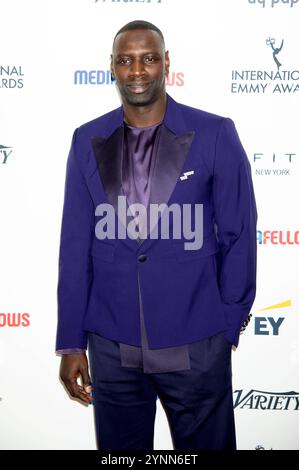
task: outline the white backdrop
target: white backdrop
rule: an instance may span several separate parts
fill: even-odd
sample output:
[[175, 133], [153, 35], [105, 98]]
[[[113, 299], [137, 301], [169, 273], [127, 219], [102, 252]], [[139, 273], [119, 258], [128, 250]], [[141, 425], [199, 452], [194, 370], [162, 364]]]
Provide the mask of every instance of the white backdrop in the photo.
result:
[[[75, 84], [75, 71], [98, 72], [100, 80], [109, 69], [109, 56], [114, 35], [121, 26], [135, 19], [150, 20], [163, 31], [171, 60], [171, 81], [166, 90], [177, 101], [233, 119], [251, 163], [258, 210], [258, 288], [252, 311], [253, 317], [233, 356], [233, 376], [238, 449], [299, 449], [298, 425], [299, 409], [299, 311], [298, 307], [299, 247], [298, 225], [299, 175], [298, 109], [299, 89], [298, 33], [299, 0], [153, 0], [149, 1], [75, 0], [0, 0], [1, 36], [0, 72], [0, 355], [0, 449], [96, 449], [92, 409], [69, 399], [58, 378], [60, 359], [55, 353], [57, 307], [56, 300], [59, 239], [66, 161], [73, 131], [77, 126], [121, 105], [114, 84], [94, 82], [95, 73], [91, 73], [89, 83]], [[170, 433], [163, 409], [159, 402], [155, 430], [155, 449], [172, 449]], [[283, 47], [276, 57], [281, 64], [279, 77], [270, 46], [280, 48], [283, 39]]]

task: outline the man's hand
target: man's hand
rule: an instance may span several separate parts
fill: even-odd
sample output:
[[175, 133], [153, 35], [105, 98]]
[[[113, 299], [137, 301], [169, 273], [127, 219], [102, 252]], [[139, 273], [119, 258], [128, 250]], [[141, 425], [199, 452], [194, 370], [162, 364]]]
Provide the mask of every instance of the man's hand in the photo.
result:
[[[88, 360], [85, 352], [78, 354], [64, 354], [62, 357], [60, 367], [60, 378], [66, 387], [71, 396], [75, 398], [79, 398], [81, 400], [85, 403], [90, 404], [93, 399], [89, 394], [92, 390], [91, 381], [88, 370]], [[80, 377], [83, 385], [80, 385], [76, 380]]]

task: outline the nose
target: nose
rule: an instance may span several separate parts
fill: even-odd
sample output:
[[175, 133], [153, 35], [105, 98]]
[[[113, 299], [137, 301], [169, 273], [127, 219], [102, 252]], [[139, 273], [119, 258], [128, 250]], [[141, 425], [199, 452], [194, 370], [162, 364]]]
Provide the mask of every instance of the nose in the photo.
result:
[[137, 77], [143, 75], [145, 71], [143, 61], [138, 59], [133, 60], [131, 66], [130, 70], [130, 74]]

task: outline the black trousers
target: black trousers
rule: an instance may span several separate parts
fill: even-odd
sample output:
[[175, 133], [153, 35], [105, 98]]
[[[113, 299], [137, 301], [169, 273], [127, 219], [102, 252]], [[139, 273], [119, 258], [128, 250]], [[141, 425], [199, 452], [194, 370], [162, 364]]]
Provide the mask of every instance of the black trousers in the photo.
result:
[[189, 344], [191, 369], [182, 371], [159, 373], [144, 373], [142, 368], [121, 367], [119, 346], [117, 342], [90, 332], [88, 338], [88, 348], [90, 371], [93, 388], [94, 406], [97, 446], [99, 450], [153, 450], [156, 401], [159, 398], [167, 416], [172, 438], [174, 450], [236, 450], [236, 445], [232, 390], [231, 355], [231, 344], [220, 334]]

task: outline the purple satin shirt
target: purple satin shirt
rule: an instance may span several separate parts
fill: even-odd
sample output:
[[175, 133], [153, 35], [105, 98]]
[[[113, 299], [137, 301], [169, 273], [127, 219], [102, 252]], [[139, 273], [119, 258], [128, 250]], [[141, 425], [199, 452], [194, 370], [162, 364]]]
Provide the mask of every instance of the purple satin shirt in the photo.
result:
[[[162, 123], [143, 128], [134, 127], [124, 123], [124, 146], [123, 153], [122, 186], [123, 193], [127, 198], [128, 204], [140, 203], [147, 207], [151, 188], [151, 179], [155, 168], [157, 156], [157, 148], [159, 140], [159, 133]], [[144, 321], [142, 302], [138, 275], [140, 314], [141, 336], [141, 347], [119, 343], [121, 360], [121, 366], [126, 367], [136, 367], [143, 368], [144, 373], [152, 373], [176, 371], [190, 369], [190, 359], [188, 345], [182, 345], [174, 347], [158, 349], [149, 349]], [[70, 354], [81, 353], [86, 351], [78, 348], [58, 350], [56, 352], [60, 354]]]

